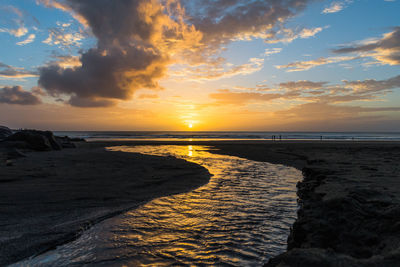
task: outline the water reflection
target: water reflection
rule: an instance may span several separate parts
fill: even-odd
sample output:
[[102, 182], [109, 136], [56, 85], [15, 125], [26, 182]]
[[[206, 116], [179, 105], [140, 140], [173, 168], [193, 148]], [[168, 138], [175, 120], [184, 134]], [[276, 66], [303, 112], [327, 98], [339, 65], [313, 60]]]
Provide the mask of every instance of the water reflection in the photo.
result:
[[193, 146], [192, 145], [188, 145], [188, 156], [191, 157], [193, 156]]
[[176, 265], [259, 266], [269, 258], [284, 251], [289, 230], [296, 216], [296, 183], [302, 176], [298, 170], [280, 165], [252, 161], [236, 157], [214, 154], [207, 151], [208, 147], [190, 145], [188, 146], [154, 146], [114, 147], [109, 150], [114, 150], [164, 156], [175, 156], [201, 165], [207, 168], [213, 176], [208, 184], [190, 192], [156, 199], [136, 209], [98, 224], [86, 232], [77, 240], [21, 264], [22, 265], [62, 266], [74, 264], [117, 266], [161, 266]]

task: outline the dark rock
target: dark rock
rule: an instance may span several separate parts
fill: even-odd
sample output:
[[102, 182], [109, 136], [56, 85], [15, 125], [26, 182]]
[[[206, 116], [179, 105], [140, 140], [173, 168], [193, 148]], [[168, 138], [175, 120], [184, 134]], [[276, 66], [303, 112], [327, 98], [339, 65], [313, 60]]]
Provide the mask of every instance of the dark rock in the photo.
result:
[[50, 144], [53, 150], [61, 150], [62, 148], [61, 144], [57, 142], [56, 138], [55, 137], [51, 131], [33, 131], [35, 132], [42, 135], [46, 136], [49, 141]]
[[0, 126], [0, 140], [3, 139], [4, 139], [13, 134], [13, 133], [9, 128], [4, 126]]
[[10, 136], [5, 139], [7, 141], [16, 141], [18, 142], [22, 141], [26, 143], [28, 147], [28, 148], [39, 151], [48, 151], [53, 149], [51, 144], [49, 140], [46, 136], [46, 135], [40, 133], [39, 131], [23, 130], [16, 133]]
[[62, 137], [57, 136], [55, 137], [58, 143], [61, 144], [62, 148], [76, 148], [76, 145], [75, 144], [71, 142], [71, 138], [67, 137], [68, 136]]

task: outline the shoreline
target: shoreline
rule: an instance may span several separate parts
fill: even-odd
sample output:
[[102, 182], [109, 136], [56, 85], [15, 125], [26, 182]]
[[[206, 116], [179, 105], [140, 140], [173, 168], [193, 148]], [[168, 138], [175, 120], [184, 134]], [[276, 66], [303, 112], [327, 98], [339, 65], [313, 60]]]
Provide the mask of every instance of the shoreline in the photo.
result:
[[240, 156], [256, 160], [288, 165], [303, 170], [304, 179], [297, 184], [300, 206], [297, 219], [288, 238], [288, 247], [286, 252], [271, 259], [265, 266], [397, 266], [400, 262], [400, 223], [400, 178], [397, 166], [400, 159], [400, 142], [386, 143], [369, 142], [355, 143], [332, 142], [328, 143], [308, 142], [288, 143], [283, 142], [260, 145], [247, 144], [243, 147], [230, 145], [215, 145], [220, 149], [219, 153]]
[[87, 142], [78, 149], [100, 149], [111, 146], [130, 145], [200, 145], [209, 146], [212, 153], [224, 154], [246, 158], [251, 160], [282, 164], [303, 170], [304, 180], [298, 183], [298, 190], [301, 206], [298, 212], [298, 217], [288, 238], [288, 251], [271, 259], [265, 266], [343, 266], [374, 266], [378, 265], [393, 266], [400, 262], [400, 227], [399, 221], [400, 215], [400, 169], [396, 167], [400, 161], [400, 142], [360, 141], [216, 141], [109, 141], [107, 142]]

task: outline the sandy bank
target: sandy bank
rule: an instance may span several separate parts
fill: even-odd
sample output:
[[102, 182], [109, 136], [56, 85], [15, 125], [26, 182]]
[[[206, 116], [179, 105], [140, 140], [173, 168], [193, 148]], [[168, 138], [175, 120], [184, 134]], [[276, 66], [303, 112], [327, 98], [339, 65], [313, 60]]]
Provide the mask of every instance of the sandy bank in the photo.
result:
[[207, 170], [195, 164], [171, 157], [159, 157], [128, 153], [104, 151], [104, 148], [87, 146], [76, 149], [66, 149], [61, 151], [39, 152], [31, 153], [25, 158], [16, 159], [11, 166], [6, 166], [5, 156], [0, 158], [0, 265], [5, 265], [42, 252], [74, 239], [85, 229], [95, 223], [154, 198], [171, 194], [189, 191], [207, 182], [210, 176]]

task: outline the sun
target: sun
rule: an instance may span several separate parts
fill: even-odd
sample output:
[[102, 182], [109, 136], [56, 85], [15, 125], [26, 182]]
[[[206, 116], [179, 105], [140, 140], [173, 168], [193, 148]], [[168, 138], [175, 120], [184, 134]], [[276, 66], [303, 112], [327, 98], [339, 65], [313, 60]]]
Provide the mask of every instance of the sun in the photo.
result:
[[189, 123], [188, 126], [190, 129], [193, 128], [193, 124], [191, 123]]

